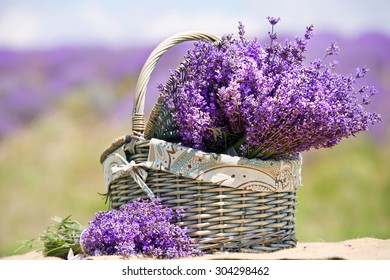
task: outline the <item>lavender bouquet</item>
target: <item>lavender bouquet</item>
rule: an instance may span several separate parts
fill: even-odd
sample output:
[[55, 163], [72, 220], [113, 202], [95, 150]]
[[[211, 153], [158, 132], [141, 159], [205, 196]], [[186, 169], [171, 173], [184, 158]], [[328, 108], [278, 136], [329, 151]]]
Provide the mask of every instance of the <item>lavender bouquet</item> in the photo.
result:
[[127, 256], [137, 254], [141, 254], [152, 257], [159, 258], [176, 258], [188, 256], [194, 256], [201, 253], [194, 248], [193, 240], [186, 235], [186, 230], [174, 224], [182, 212], [182, 210], [173, 210], [161, 204], [161, 200], [157, 198], [153, 200], [137, 200], [123, 206], [118, 210], [103, 211], [95, 213], [95, 218], [89, 223], [89, 227], [82, 232], [80, 238], [80, 243], [83, 250], [87, 255], [97, 256], [100, 255], [118, 255]]
[[358, 68], [354, 74], [342, 75], [335, 72], [336, 60], [326, 64], [327, 57], [339, 54], [338, 45], [333, 41], [322, 59], [316, 59], [306, 64], [304, 55], [308, 42], [313, 35], [313, 25], [307, 27], [303, 38], [297, 37], [293, 40], [287, 40], [283, 43], [277, 42], [277, 33], [273, 30], [280, 18], [267, 17], [272, 29], [269, 33], [270, 43], [264, 46], [256, 39], [246, 40], [244, 26], [239, 22], [239, 39], [233, 38], [232, 34], [224, 35], [219, 43], [204, 41], [195, 42], [194, 49], [188, 51], [182, 64], [181, 72], [171, 73], [170, 79], [176, 89], [176, 93], [172, 94], [169, 86], [159, 85], [161, 95], [179, 129], [180, 141], [184, 145], [210, 152], [225, 152], [250, 158], [256, 157], [264, 159], [290, 156], [314, 148], [332, 147], [342, 139], [352, 136], [361, 131], [368, 130], [369, 126], [381, 120], [380, 115], [366, 111], [364, 107], [370, 103], [370, 97], [377, 92], [375, 88], [364, 85], [355, 89], [357, 80], [363, 78], [367, 72], [367, 68]]

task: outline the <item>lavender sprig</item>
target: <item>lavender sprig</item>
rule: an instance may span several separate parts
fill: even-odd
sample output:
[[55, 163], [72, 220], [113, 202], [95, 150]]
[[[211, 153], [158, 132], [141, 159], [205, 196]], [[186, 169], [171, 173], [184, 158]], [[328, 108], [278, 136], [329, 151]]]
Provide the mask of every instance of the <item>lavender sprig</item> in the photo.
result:
[[364, 68], [358, 69], [355, 75], [343, 75], [333, 72], [337, 62], [326, 65], [324, 58], [340, 53], [336, 42], [332, 42], [323, 59], [315, 59], [308, 64], [304, 64], [307, 43], [313, 37], [313, 25], [307, 27], [303, 38], [297, 37], [293, 41], [286, 40], [283, 44], [276, 41], [277, 37], [274, 29], [280, 18], [267, 17], [273, 29], [270, 31], [271, 45], [261, 45], [257, 39], [249, 40], [244, 37], [245, 32], [243, 24], [239, 23], [239, 39], [235, 39], [232, 35], [225, 35], [218, 44], [202, 41], [196, 43], [194, 49], [189, 51], [184, 62], [184, 73], [180, 74], [176, 72], [170, 76], [177, 89], [177, 95], [172, 95], [167, 87], [160, 86], [161, 93], [178, 126], [182, 144], [210, 152], [222, 152], [232, 144], [240, 155], [263, 158], [288, 156], [314, 148], [332, 147], [344, 138], [356, 135], [358, 132], [368, 130], [369, 126], [380, 121], [380, 115], [366, 111], [364, 107], [370, 103], [370, 98], [377, 93], [376, 88], [366, 86], [355, 88], [356, 80], [364, 77], [368, 69]]

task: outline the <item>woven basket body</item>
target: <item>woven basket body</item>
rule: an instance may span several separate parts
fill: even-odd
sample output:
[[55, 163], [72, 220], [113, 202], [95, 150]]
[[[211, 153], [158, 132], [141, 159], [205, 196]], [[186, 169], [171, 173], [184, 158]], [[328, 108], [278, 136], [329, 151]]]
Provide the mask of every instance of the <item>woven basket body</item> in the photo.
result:
[[[117, 208], [138, 198], [160, 197], [163, 204], [174, 209], [183, 208], [185, 212], [178, 224], [187, 228], [188, 235], [194, 238], [199, 249], [206, 252], [222, 251], [243, 252], [268, 252], [295, 247], [296, 243], [295, 226], [296, 189], [300, 182], [300, 157], [269, 162], [257, 160], [254, 165], [246, 159], [221, 155], [208, 154], [168, 142], [177, 139], [177, 128], [172, 118], [159, 98], [146, 126], [143, 122], [143, 109], [147, 82], [160, 56], [171, 47], [181, 42], [191, 40], [219, 40], [216, 36], [200, 33], [183, 33], [169, 38], [158, 46], [149, 57], [140, 75], [137, 86], [133, 116], [133, 134], [116, 139], [111, 146], [102, 155], [101, 159], [111, 208]], [[167, 141], [161, 144], [169, 159], [163, 158], [161, 163], [157, 163], [153, 155], [155, 142], [154, 138]], [[176, 166], [171, 165], [172, 153], [183, 150], [182, 159], [177, 159]], [[208, 160], [193, 166], [199, 161], [204, 158]], [[229, 173], [222, 173], [225, 169]]]

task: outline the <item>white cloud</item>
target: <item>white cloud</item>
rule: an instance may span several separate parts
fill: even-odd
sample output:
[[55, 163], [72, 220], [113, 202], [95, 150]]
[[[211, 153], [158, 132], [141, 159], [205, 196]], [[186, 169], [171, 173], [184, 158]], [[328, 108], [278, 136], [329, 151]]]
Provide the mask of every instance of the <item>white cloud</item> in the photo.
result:
[[0, 45], [6, 46], [21, 47], [27, 46], [38, 41], [43, 29], [41, 20], [37, 13], [32, 10], [21, 5], [13, 5], [9, 6], [7, 10], [2, 12], [0, 19]]
[[120, 40], [121, 34], [120, 22], [115, 18], [115, 14], [111, 14], [107, 12], [101, 7], [93, 4], [93, 2], [89, 2], [89, 3], [83, 6], [79, 15], [79, 21], [81, 25], [82, 30], [85, 30], [89, 34], [83, 34], [87, 37], [95, 40], [102, 41], [111, 42]]
[[[144, 24], [143, 32], [138, 32], [144, 41], [153, 42], [157, 39], [161, 40], [177, 33], [188, 31], [198, 31], [210, 33], [219, 36], [221, 36], [227, 33], [236, 33], [237, 35], [238, 29], [237, 28], [239, 19], [243, 22], [246, 27], [247, 35], [249, 36], [263, 33], [264, 29], [259, 31], [260, 26], [258, 21], [252, 18], [233, 18], [228, 14], [208, 12], [195, 14], [178, 13], [173, 11], [171, 12], [162, 14], [154, 18], [154, 20], [145, 20]], [[268, 27], [265, 23], [264, 26]]]
[[367, 30], [383, 31], [390, 35], [390, 19], [386, 14], [390, 7], [388, 0], [372, 0], [368, 2], [361, 0], [352, 0], [338, 1], [334, 0], [318, 1], [314, 7], [311, 0], [290, 1], [286, 0], [275, 1], [265, 0], [231, 0], [223, 2], [202, 0], [196, 1], [182, 1], [174, 0], [161, 2], [149, 0], [136, 1], [106, 0], [56, 1], [49, 0], [9, 1], [7, 6], [0, 0], [0, 46], [19, 47], [49, 47], [54, 45], [79, 44], [101, 44], [111, 46], [120, 46], [150, 43], [154, 44], [176, 33], [188, 30], [202, 30], [217, 35], [221, 35], [231, 32], [237, 33], [237, 23], [240, 19], [246, 27], [247, 35], [261, 37], [268, 33], [269, 26], [266, 20], [266, 16], [280, 16], [283, 20], [278, 26], [277, 32], [285, 33], [301, 34], [307, 25], [314, 23], [316, 32], [328, 31], [335, 31], [343, 34], [354, 35]]

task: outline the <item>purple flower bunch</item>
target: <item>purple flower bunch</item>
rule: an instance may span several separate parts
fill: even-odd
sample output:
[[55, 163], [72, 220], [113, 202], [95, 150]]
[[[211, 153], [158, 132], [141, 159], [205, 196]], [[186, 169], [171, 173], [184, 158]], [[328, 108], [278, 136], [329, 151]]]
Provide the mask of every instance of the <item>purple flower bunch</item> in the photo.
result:
[[[275, 158], [293, 155], [314, 148], [332, 147], [343, 138], [352, 136], [361, 131], [367, 130], [370, 125], [380, 121], [380, 115], [366, 111], [364, 107], [370, 103], [370, 97], [376, 93], [376, 88], [367, 86], [356, 88], [356, 81], [364, 77], [368, 69], [364, 68], [357, 69], [355, 74], [341, 75], [334, 71], [337, 62], [325, 63], [325, 58], [339, 53], [339, 48], [335, 42], [327, 49], [324, 58], [314, 60], [305, 65], [305, 53], [308, 42], [313, 35], [313, 25], [307, 27], [303, 37], [297, 37], [293, 40], [286, 40], [282, 43], [277, 42], [277, 34], [274, 30], [275, 25], [279, 22], [279, 18], [267, 17], [272, 29], [269, 33], [270, 43], [263, 46], [257, 39], [249, 40], [244, 37], [245, 33], [243, 24], [239, 22], [239, 38], [233, 38], [232, 34], [224, 35], [220, 42], [214, 43], [203, 41], [196, 42], [193, 49], [188, 51], [180, 71], [172, 72], [170, 78], [170, 85], [159, 85], [159, 90], [179, 129], [180, 139], [184, 145], [210, 152], [223, 152], [232, 145], [236, 154], [248, 157]], [[175, 88], [175, 94], [171, 93], [171, 88]]]
[[174, 211], [171, 209], [162, 205], [160, 199], [146, 200], [139, 199], [123, 206], [118, 210], [103, 211], [95, 213], [95, 218], [89, 223], [89, 227], [83, 231], [80, 237], [80, 244], [86, 254], [94, 256], [103, 255], [118, 255], [127, 256], [135, 254], [141, 254], [158, 258], [176, 258], [196, 255], [200, 252], [194, 248], [193, 241], [186, 234], [186, 230], [174, 224], [183, 211], [179, 210]]

